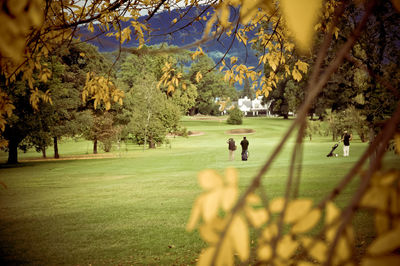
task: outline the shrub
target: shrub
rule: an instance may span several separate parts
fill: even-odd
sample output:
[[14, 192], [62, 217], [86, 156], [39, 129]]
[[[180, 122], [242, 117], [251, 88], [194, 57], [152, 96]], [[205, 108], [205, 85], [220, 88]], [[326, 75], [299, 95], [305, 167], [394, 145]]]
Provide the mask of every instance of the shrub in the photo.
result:
[[242, 124], [243, 117], [243, 113], [236, 107], [229, 112], [229, 116], [226, 123], [234, 125], [238, 125]]

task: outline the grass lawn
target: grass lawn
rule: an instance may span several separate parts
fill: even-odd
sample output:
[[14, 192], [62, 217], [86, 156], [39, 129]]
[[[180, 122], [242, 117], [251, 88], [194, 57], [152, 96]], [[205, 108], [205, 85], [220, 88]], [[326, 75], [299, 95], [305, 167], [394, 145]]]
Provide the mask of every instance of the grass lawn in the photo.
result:
[[[246, 187], [270, 154], [291, 121], [271, 118], [246, 118], [243, 125], [233, 126], [218, 120], [199, 121], [184, 117], [183, 124], [191, 131], [202, 131], [203, 135], [185, 138], [179, 137], [170, 139], [170, 144], [161, 146], [154, 150], [143, 151], [142, 147], [122, 144], [120, 149], [112, 151], [113, 158], [82, 160], [65, 160], [33, 161], [41, 154], [31, 151], [19, 156], [22, 162], [17, 166], [10, 167], [4, 164], [7, 158], [6, 153], [0, 153], [0, 180], [7, 185], [7, 189], [0, 187], [0, 256], [2, 264], [36, 264], [45, 265], [66, 264], [70, 265], [129, 264], [149, 265], [153, 264], [174, 265], [193, 264], [204, 244], [197, 231], [188, 233], [185, 229], [193, 203], [200, 190], [197, 181], [197, 173], [203, 169], [212, 168], [223, 174], [225, 168], [232, 166], [239, 170], [240, 185], [242, 190]], [[311, 141], [305, 140], [302, 182], [300, 188], [301, 196], [320, 200], [333, 188], [367, 147], [356, 138], [351, 144], [350, 157], [327, 158], [326, 155], [334, 144], [330, 138], [319, 137]], [[264, 178], [263, 183], [270, 198], [282, 195], [285, 187], [291, 150], [289, 142]], [[236, 161], [229, 161], [226, 140], [232, 136], [238, 144], [244, 135], [227, 135], [226, 131], [237, 128], [255, 129], [255, 133], [246, 135], [250, 143], [250, 156], [247, 162], [240, 161], [240, 148], [236, 153]], [[69, 140], [60, 144], [60, 155], [64, 157], [90, 155], [92, 147], [90, 142]], [[359, 243], [369, 242], [373, 234], [372, 224], [367, 214], [359, 214], [355, 222]], [[339, 205], [347, 203], [355, 189], [358, 181], [354, 181], [337, 200]], [[385, 160], [387, 167], [399, 167], [399, 158], [389, 154]], [[341, 156], [341, 145], [337, 151]], [[49, 149], [48, 156], [53, 156]]]

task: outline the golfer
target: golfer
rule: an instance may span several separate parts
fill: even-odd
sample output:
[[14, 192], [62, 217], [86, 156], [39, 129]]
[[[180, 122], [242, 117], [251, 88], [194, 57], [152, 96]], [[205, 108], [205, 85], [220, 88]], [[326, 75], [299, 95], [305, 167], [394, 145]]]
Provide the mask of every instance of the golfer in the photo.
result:
[[242, 157], [242, 161], [247, 161], [248, 157], [248, 149], [249, 143], [247, 139], [245, 138], [247, 137], [243, 137], [243, 139], [240, 143], [241, 147], [242, 147], [242, 151], [241, 153]]
[[352, 139], [352, 134], [349, 134], [346, 129], [343, 134], [341, 139], [343, 142], [343, 155], [344, 157], [348, 157], [349, 156], [349, 152], [350, 142]]
[[229, 160], [233, 161], [234, 159], [234, 152], [236, 149], [236, 147], [235, 142], [233, 138], [229, 138], [227, 142], [228, 144], [229, 156]]

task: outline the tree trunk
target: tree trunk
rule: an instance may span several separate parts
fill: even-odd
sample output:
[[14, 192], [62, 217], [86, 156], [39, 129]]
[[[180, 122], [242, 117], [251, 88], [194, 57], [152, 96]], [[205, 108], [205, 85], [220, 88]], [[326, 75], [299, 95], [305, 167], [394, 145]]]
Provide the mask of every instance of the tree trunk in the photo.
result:
[[93, 150], [93, 154], [97, 154], [98, 153], [97, 150], [97, 140], [95, 137], [94, 141]]
[[153, 139], [149, 139], [149, 143], [148, 141], [149, 145], [150, 150], [151, 149], [155, 149], [156, 147], [155, 143]]
[[41, 149], [42, 153], [42, 157], [45, 158], [46, 158], [46, 148], [44, 145]]
[[[375, 137], [375, 133], [373, 127], [372, 129], [372, 125], [370, 128], [369, 135], [369, 143], [370, 145], [373, 141]], [[371, 154], [370, 158], [370, 162], [371, 166], [375, 161], [376, 157], [376, 148]]]
[[59, 157], [58, 145], [58, 141], [57, 137], [53, 137], [54, 149], [54, 158], [58, 159]]
[[18, 147], [19, 141], [14, 138], [11, 138], [9, 141], [8, 145], [9, 153], [8, 159], [7, 163], [10, 164], [17, 164], [18, 162]]

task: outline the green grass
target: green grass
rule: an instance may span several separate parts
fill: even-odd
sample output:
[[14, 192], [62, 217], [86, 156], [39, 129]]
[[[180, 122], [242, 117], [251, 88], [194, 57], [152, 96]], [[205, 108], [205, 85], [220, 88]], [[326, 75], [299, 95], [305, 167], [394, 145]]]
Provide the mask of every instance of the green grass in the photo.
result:
[[[132, 264], [147, 265], [155, 264], [172, 265], [193, 264], [204, 244], [196, 231], [188, 233], [185, 228], [195, 198], [201, 191], [197, 183], [197, 173], [206, 168], [215, 169], [222, 174], [227, 167], [234, 166], [239, 170], [241, 191], [245, 189], [274, 148], [291, 121], [263, 118], [246, 118], [242, 126], [233, 126], [217, 121], [194, 121], [187, 117], [182, 122], [190, 131], [203, 131], [205, 135], [186, 138], [172, 138], [170, 145], [163, 145], [154, 150], [143, 151], [139, 146], [122, 144], [120, 150], [112, 150], [116, 158], [80, 160], [27, 161], [13, 167], [2, 165], [0, 169], [0, 180], [7, 185], [7, 189], [0, 188], [0, 257], [3, 263], [18, 264], [22, 263], [48, 265], [61, 264], [100, 265]], [[351, 144], [350, 157], [326, 158], [333, 143], [329, 138], [319, 138], [305, 142], [303, 172], [300, 195], [320, 200], [333, 188], [366, 148], [365, 144], [356, 139]], [[290, 156], [291, 140], [264, 178], [263, 183], [270, 197], [280, 196], [284, 191]], [[249, 162], [240, 161], [240, 151], [236, 151], [236, 161], [228, 162], [227, 139], [232, 136], [239, 146], [242, 135], [227, 135], [225, 131], [235, 128], [249, 128], [257, 130], [254, 134], [248, 134], [250, 155]], [[66, 140], [59, 145], [61, 157], [91, 154], [91, 142]], [[365, 213], [356, 218], [356, 230], [361, 241], [372, 237], [371, 221]], [[358, 181], [354, 181], [338, 199], [339, 205], [347, 203], [355, 189]], [[40, 158], [40, 154], [30, 151], [19, 156], [21, 160]], [[390, 154], [385, 160], [388, 166], [397, 166], [398, 159]], [[0, 157], [0, 162], [5, 162], [7, 157], [4, 152]], [[336, 151], [341, 155], [341, 147]], [[49, 150], [48, 156], [53, 156]]]

